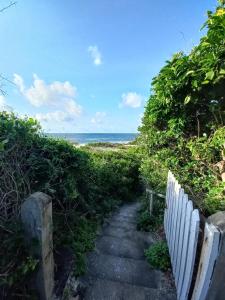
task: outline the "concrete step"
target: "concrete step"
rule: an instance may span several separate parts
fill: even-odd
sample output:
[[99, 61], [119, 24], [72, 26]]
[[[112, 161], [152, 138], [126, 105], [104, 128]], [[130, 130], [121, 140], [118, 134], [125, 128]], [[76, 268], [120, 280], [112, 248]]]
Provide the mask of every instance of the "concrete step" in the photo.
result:
[[144, 252], [144, 242], [137, 243], [129, 239], [123, 238], [123, 239], [115, 237], [109, 236], [102, 236], [97, 240], [96, 245], [96, 251], [101, 253], [120, 257], [137, 259], [142, 260], [140, 259], [145, 259]]
[[135, 224], [137, 224], [137, 222], [136, 217], [131, 217], [121, 216], [115, 215], [111, 217], [111, 220], [114, 221], [119, 222], [117, 221], [121, 222], [119, 221], [123, 222], [127, 222]]
[[128, 204], [120, 208], [105, 224], [100, 232], [96, 241], [95, 251], [91, 252], [87, 257], [87, 274], [80, 278], [83, 282], [83, 286], [87, 287], [84, 300], [175, 300], [176, 298], [173, 285], [169, 284], [168, 278], [161, 271], [155, 270], [150, 266], [144, 258], [144, 249], [156, 241], [151, 233], [137, 231], [136, 227], [137, 221], [137, 212], [140, 204]]
[[176, 300], [176, 295], [171, 292], [164, 292], [164, 291], [151, 288], [142, 287], [113, 281], [98, 279], [92, 282], [89, 288], [85, 293], [84, 300]]
[[131, 217], [136, 217], [137, 215], [138, 210], [140, 206], [140, 203], [136, 203], [132, 204], [127, 204], [120, 208], [120, 209], [117, 213], [118, 216]]
[[146, 247], [151, 244], [154, 243], [154, 240], [152, 236], [148, 233], [135, 230], [130, 230], [124, 227], [116, 226], [114, 226], [110, 225], [112, 226], [107, 226], [102, 229], [102, 235], [105, 235], [115, 237], [122, 239], [124, 238], [129, 239], [137, 243], [141, 243]]
[[134, 223], [129, 222], [125, 221], [118, 221], [111, 220], [108, 224], [115, 227], [120, 227], [131, 230], [136, 230], [137, 225]]
[[103, 254], [98, 254], [93, 252], [88, 255], [87, 270], [87, 276], [95, 277], [96, 278], [109, 280], [116, 281], [124, 283], [128, 283], [134, 285], [153, 288], [157, 288], [158, 284], [161, 280], [162, 273], [151, 268], [149, 264], [145, 261], [141, 260], [137, 260], [129, 258], [124, 258]]

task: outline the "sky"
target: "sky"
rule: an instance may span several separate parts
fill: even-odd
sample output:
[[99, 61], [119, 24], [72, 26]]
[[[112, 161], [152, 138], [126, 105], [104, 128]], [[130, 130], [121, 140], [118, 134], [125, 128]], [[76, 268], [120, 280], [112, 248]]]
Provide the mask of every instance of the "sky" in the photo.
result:
[[[162, 1], [142, 0], [18, 0], [16, 4], [0, 14], [0, 34], [1, 38], [0, 57], [0, 75], [8, 79], [2, 81], [2, 87], [7, 94], [0, 96], [0, 110], [11, 110], [23, 117], [27, 115], [38, 119], [45, 132], [96, 133], [136, 132], [141, 120], [146, 102], [150, 94], [151, 80], [159, 71], [164, 64], [175, 52], [182, 51], [188, 52], [192, 47], [198, 43], [203, 33], [200, 29], [207, 18], [206, 10], [215, 10], [217, 0], [166, 0]], [[0, 9], [11, 2], [7, 0], [0, 0]]]

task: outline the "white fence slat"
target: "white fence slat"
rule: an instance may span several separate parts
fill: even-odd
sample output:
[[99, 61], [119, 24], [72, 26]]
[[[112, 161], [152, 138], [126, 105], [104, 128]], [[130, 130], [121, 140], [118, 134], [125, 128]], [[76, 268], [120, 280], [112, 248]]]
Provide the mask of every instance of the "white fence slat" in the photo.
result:
[[175, 203], [174, 199], [175, 197], [175, 183], [173, 180], [172, 184], [170, 196], [170, 204], [168, 213], [169, 215], [168, 236], [168, 242], [169, 252], [171, 256], [172, 241], [173, 225], [173, 215]]
[[[171, 176], [170, 176], [168, 189], [167, 198], [167, 210], [169, 213], [170, 209], [171, 203], [172, 185], [173, 185]], [[168, 213], [167, 220], [167, 222], [166, 229], [168, 235], [169, 230], [170, 214]]]
[[173, 183], [171, 174], [170, 174], [168, 190], [167, 205], [167, 211], [166, 224], [166, 228], [165, 226], [167, 239], [169, 242], [170, 236], [169, 237], [170, 232], [171, 215], [170, 210], [171, 212], [172, 199], [173, 187]]
[[180, 300], [187, 300], [190, 293], [190, 287], [192, 282], [195, 283], [192, 298], [192, 300], [205, 300], [209, 288], [215, 262], [218, 256], [220, 240], [220, 233], [214, 225], [205, 224], [205, 231], [204, 240], [201, 252], [200, 262], [198, 266], [198, 273], [195, 282], [193, 282], [193, 273], [196, 255], [199, 233], [200, 218], [198, 209], [193, 209], [193, 203], [184, 192], [172, 173], [169, 170], [168, 175], [166, 194], [166, 206], [164, 216], [164, 225], [173, 273], [177, 290], [177, 298]]
[[220, 233], [214, 225], [206, 223], [205, 226], [204, 238], [203, 245], [201, 253], [200, 262], [197, 277], [194, 290], [192, 297], [192, 300], [205, 300], [210, 283], [211, 278], [213, 271], [215, 261], [218, 255], [219, 244], [220, 242]]
[[169, 210], [165, 209], [164, 214], [164, 228], [165, 230], [166, 238], [168, 238], [167, 234], [167, 230], [166, 227], [167, 229], [167, 224], [168, 212], [167, 211]]
[[178, 221], [179, 215], [178, 217], [179, 207], [179, 196], [181, 188], [177, 181], [176, 190], [176, 195], [175, 199], [174, 199], [176, 203], [175, 207], [174, 216], [174, 222], [173, 235], [174, 237], [172, 250], [172, 254], [171, 261], [172, 259], [173, 271], [175, 277], [175, 268], [176, 250], [177, 246], [176, 241], [177, 243], [177, 238], [176, 234], [178, 229]]
[[175, 189], [175, 195], [174, 199], [175, 205], [174, 209], [173, 222], [173, 226], [172, 239], [171, 243], [172, 243], [171, 255], [171, 259], [173, 268], [173, 273], [175, 277], [175, 273], [174, 264], [175, 256], [176, 244], [175, 246], [176, 238], [176, 231], [178, 215], [178, 202], [179, 192], [180, 186], [176, 180]]
[[187, 207], [188, 199], [187, 193], [183, 195], [182, 203], [181, 220], [180, 227], [179, 240], [177, 256], [177, 279], [176, 286], [179, 286], [180, 275], [182, 258], [182, 252], [184, 244], [184, 236], [185, 228], [186, 224], [185, 223]]
[[182, 210], [184, 209], [183, 206], [184, 203], [183, 198], [184, 194], [184, 190], [182, 188], [179, 190], [178, 203], [178, 210], [177, 223], [177, 227], [175, 235], [176, 235], [175, 248], [174, 266], [175, 270], [175, 281], [177, 286], [179, 272], [180, 266], [178, 263], [178, 255], [180, 243], [180, 238], [181, 222]]
[[195, 261], [196, 251], [198, 239], [199, 229], [200, 220], [199, 213], [197, 209], [195, 209], [192, 213], [189, 240], [188, 251], [187, 256], [187, 260], [184, 277], [180, 300], [185, 300], [187, 299], [189, 290], [191, 283], [193, 272], [194, 265]]
[[172, 180], [171, 177], [171, 173], [169, 170], [168, 174], [168, 178], [166, 194], [166, 206], [164, 218], [164, 226], [167, 239], [168, 239], [168, 230], [169, 226], [168, 221], [169, 223], [169, 217], [168, 213], [170, 202], [170, 196]]
[[173, 181], [172, 200], [171, 198], [172, 202], [170, 214], [171, 214], [170, 227], [170, 242], [169, 240], [170, 244], [169, 247], [171, 259], [172, 257], [173, 244], [174, 238], [174, 223], [175, 225], [174, 218], [174, 213], [176, 210], [176, 189], [177, 183], [174, 178]]
[[189, 231], [191, 220], [192, 213], [193, 209], [193, 205], [192, 201], [189, 200], [187, 204], [186, 210], [185, 223], [184, 233], [183, 240], [182, 251], [181, 258], [182, 256], [181, 262], [179, 276], [177, 290], [178, 299], [179, 299], [181, 292], [183, 284], [184, 278], [185, 269], [186, 265], [187, 257], [187, 253], [189, 241]]
[[169, 194], [171, 179], [171, 173], [169, 170], [168, 175], [167, 181], [166, 196], [166, 204], [168, 208], [168, 204], [169, 198], [168, 200], [169, 196]]
[[178, 197], [177, 202], [178, 200], [178, 206], [177, 219], [176, 223], [175, 238], [175, 243], [174, 260], [175, 277], [176, 283], [177, 281], [179, 265], [178, 267], [177, 265], [178, 250], [179, 242], [180, 227], [182, 207], [184, 191], [182, 188], [179, 188]]

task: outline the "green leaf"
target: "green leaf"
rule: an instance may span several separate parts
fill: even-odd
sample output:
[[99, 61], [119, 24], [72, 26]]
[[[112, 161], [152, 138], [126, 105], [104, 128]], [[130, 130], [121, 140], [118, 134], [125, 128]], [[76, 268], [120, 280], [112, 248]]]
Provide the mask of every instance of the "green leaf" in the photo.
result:
[[207, 72], [206, 75], [205, 79], [208, 80], [213, 80], [215, 73], [212, 69], [211, 71]]
[[187, 104], [191, 101], [191, 96], [190, 95], [186, 96], [186, 97], [184, 101], [185, 106]]
[[224, 75], [225, 75], [225, 69], [221, 69], [219, 73], [219, 74]]
[[3, 151], [4, 149], [4, 145], [1, 141], [0, 143], [0, 151]]
[[187, 72], [186, 75], [187, 76], [194, 73], [194, 72], [195, 71], [191, 70]]
[[203, 84], [204, 84], [204, 85], [209, 83], [209, 80], [205, 80], [201, 83]]
[[198, 81], [196, 80], [194, 80], [192, 84], [196, 89], [198, 86]]
[[1, 143], [5, 144], [9, 142], [8, 141], [10, 140], [6, 139], [1, 142]]

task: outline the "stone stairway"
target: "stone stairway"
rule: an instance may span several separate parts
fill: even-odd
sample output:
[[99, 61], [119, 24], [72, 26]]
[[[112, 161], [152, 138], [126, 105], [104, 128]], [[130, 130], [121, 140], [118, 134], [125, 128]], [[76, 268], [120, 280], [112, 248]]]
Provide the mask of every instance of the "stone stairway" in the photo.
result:
[[96, 247], [94, 251], [88, 255], [87, 268], [87, 274], [81, 279], [87, 287], [84, 298], [86, 300], [176, 300], [176, 295], [175, 290], [171, 286], [163, 273], [152, 268], [146, 261], [144, 257], [144, 249], [151, 245], [154, 241], [153, 237], [148, 233], [141, 232], [136, 230], [137, 212], [140, 204], [134, 204], [124, 205], [117, 213], [113, 215], [103, 227], [102, 231], [96, 242]]

